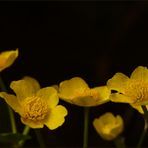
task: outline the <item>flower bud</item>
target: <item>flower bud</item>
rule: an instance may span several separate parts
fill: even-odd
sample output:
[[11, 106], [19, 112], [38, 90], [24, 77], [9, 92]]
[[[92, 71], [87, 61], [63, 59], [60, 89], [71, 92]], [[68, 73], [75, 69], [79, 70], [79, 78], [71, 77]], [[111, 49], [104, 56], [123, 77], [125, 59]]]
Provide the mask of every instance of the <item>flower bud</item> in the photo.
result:
[[99, 135], [105, 140], [112, 140], [116, 138], [123, 130], [123, 121], [122, 117], [118, 115], [116, 116], [115, 117], [112, 113], [108, 112], [104, 114], [98, 118], [94, 119], [93, 124], [94, 127]]

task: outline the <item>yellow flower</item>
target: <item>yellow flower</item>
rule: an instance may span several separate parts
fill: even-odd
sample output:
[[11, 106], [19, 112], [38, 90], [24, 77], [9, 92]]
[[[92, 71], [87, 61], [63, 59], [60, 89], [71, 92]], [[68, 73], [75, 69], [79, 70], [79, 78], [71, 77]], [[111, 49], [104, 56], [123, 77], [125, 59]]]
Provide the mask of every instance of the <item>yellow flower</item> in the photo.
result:
[[80, 106], [94, 106], [102, 104], [107, 102], [108, 101], [109, 101], [110, 90], [106, 87], [108, 86], [102, 86], [93, 88], [89, 88], [89, 87], [85, 81], [81, 78], [79, 77], [75, 77], [69, 80], [66, 80], [60, 83], [59, 88], [59, 97], [65, 101], [66, 101], [73, 104]]
[[125, 75], [121, 73], [116, 73], [112, 78], [108, 80], [107, 85], [111, 90], [113, 90], [117, 91], [116, 93], [112, 93], [112, 94], [110, 97], [110, 98], [113, 102], [117, 102], [128, 103], [135, 105], [144, 105], [148, 104], [148, 70], [147, 68], [142, 66], [138, 66], [132, 73], [130, 77], [130, 78]]
[[112, 140], [116, 138], [123, 130], [124, 126], [124, 123], [122, 117], [119, 115], [118, 115], [115, 117], [112, 113], [108, 112], [104, 114], [98, 118], [94, 119], [93, 124], [94, 127], [99, 135], [105, 140]]
[[38, 82], [34, 79], [30, 77], [25, 77], [21, 80], [16, 81], [12, 81], [10, 85], [11, 89], [15, 92], [16, 96], [12, 94], [9, 94], [5, 92], [0, 92], [0, 96], [5, 99], [5, 100], [21, 117], [21, 121], [25, 124], [32, 128], [41, 128], [45, 125], [50, 129], [52, 130], [60, 126], [64, 123], [64, 118], [67, 114], [67, 112], [66, 108], [61, 105], [58, 105], [59, 100], [56, 89], [52, 87], [47, 87], [40, 89], [40, 86]]
[[18, 56], [18, 49], [14, 50], [16, 51], [11, 50], [13, 51], [5, 51], [0, 53], [0, 72], [6, 68], [7, 68], [12, 65], [15, 60]]

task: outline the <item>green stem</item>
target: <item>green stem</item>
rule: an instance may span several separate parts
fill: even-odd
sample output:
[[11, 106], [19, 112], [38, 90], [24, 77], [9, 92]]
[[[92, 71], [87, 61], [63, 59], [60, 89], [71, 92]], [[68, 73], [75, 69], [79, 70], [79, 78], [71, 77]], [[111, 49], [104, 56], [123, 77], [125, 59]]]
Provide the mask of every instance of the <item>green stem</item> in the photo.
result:
[[17, 133], [17, 130], [15, 120], [14, 114], [12, 109], [7, 105], [8, 106], [8, 110], [10, 118], [11, 125], [12, 133]]
[[40, 148], [46, 148], [42, 135], [40, 131], [40, 129], [34, 129], [35, 133], [36, 133], [37, 139], [40, 145]]
[[88, 128], [89, 114], [89, 107], [85, 107], [84, 110], [84, 127], [83, 140], [83, 148], [88, 148]]
[[[30, 127], [26, 125], [24, 129], [22, 134], [25, 135], [27, 135], [29, 133], [30, 129]], [[25, 140], [20, 140], [22, 141], [18, 141], [20, 142], [18, 143], [21, 148], [25, 142]]]
[[122, 137], [118, 137], [114, 139], [114, 142], [117, 148], [126, 148], [126, 146], [124, 142], [124, 139]]
[[141, 148], [143, 142], [146, 134], [147, 133], [148, 125], [148, 111], [146, 107], [147, 106], [141, 106], [143, 110], [144, 114], [144, 128], [140, 137], [140, 139], [137, 145], [137, 148]]
[[29, 133], [30, 129], [30, 127], [26, 125], [24, 129], [22, 134], [25, 135], [27, 135]]
[[[10, 107], [11, 106], [7, 105], [10, 118], [11, 125], [12, 133], [17, 133], [16, 122], [15, 124], [15, 119], [13, 111]], [[0, 86], [1, 90], [7, 92], [6, 86], [5, 86], [3, 81], [1, 77], [0, 78]]]

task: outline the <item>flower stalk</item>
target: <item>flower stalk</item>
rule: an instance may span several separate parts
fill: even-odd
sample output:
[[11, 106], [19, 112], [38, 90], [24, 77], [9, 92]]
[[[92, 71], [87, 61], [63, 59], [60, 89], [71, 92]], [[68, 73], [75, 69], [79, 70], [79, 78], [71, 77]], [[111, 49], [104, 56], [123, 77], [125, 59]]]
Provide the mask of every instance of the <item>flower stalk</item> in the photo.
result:
[[114, 139], [114, 142], [117, 148], [126, 148], [126, 145], [125, 145], [123, 137], [118, 136], [118, 137]]
[[[30, 131], [30, 127], [26, 125], [22, 133], [24, 135], [28, 135], [29, 131]], [[20, 140], [18, 144], [21, 148], [24, 144], [25, 142], [25, 140], [22, 140], [21, 141]]]
[[[15, 120], [14, 114], [12, 109], [7, 105], [10, 118], [11, 125], [12, 133], [17, 133], [17, 130]], [[6, 86], [5, 85], [0, 75], [0, 86], [1, 90], [7, 92]]]
[[84, 127], [83, 140], [83, 148], [88, 148], [88, 132], [89, 122], [88, 124], [89, 118], [89, 109], [91, 108], [87, 107], [84, 107]]
[[137, 148], [141, 148], [143, 142], [146, 134], [147, 133], [148, 125], [148, 111], [146, 107], [147, 106], [142, 106], [144, 105], [141, 106], [144, 113], [144, 128], [141, 135], [140, 139], [137, 145]]
[[34, 130], [37, 137], [37, 139], [40, 145], [40, 148], [46, 148], [46, 146], [43, 139], [40, 129], [36, 129]]

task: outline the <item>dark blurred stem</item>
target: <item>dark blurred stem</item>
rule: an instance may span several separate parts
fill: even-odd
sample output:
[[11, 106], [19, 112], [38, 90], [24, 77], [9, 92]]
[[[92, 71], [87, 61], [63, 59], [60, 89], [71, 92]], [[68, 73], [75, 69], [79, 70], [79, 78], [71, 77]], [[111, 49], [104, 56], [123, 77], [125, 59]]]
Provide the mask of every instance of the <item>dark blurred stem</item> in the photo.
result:
[[143, 142], [146, 134], [147, 133], [148, 125], [148, 111], [146, 107], [147, 106], [141, 106], [143, 110], [144, 114], [144, 128], [140, 137], [140, 139], [138, 143], [137, 148], [141, 148]]
[[40, 129], [34, 129], [35, 133], [36, 133], [37, 139], [40, 145], [40, 148], [46, 148], [42, 135]]
[[[29, 133], [30, 129], [30, 127], [26, 125], [24, 129], [22, 134], [25, 135], [27, 135]], [[25, 142], [25, 140], [20, 140], [22, 141], [18, 141], [20, 142], [18, 143], [21, 148], [24, 144]]]
[[12, 109], [7, 105], [8, 107], [8, 109], [10, 117], [11, 125], [12, 133], [17, 133], [17, 130], [15, 120], [14, 114]]
[[[12, 133], [17, 133], [16, 122], [15, 124], [15, 119], [13, 111], [10, 107], [11, 106], [7, 105], [10, 118], [11, 125]], [[6, 86], [5, 85], [0, 75], [0, 85], [1, 91], [3, 91], [7, 92]]]
[[83, 140], [83, 148], [88, 148], [88, 130], [89, 124], [88, 126], [89, 116], [89, 107], [84, 107], [84, 127]]
[[124, 142], [124, 139], [122, 137], [118, 137], [114, 139], [114, 142], [117, 148], [126, 148], [126, 146]]

